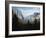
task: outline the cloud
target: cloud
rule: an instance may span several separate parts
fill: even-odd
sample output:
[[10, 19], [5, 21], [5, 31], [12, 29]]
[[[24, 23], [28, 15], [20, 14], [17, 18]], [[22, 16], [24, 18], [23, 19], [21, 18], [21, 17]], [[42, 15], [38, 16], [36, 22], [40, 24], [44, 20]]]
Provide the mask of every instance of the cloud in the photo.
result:
[[[40, 8], [34, 7], [13, 7], [14, 14], [15, 13], [17, 13], [17, 10], [20, 10], [24, 17], [25, 17], [29, 15], [33, 15], [35, 13], [33, 12], [38, 12], [39, 13], [40, 12]], [[20, 13], [19, 11], [18, 13]]]

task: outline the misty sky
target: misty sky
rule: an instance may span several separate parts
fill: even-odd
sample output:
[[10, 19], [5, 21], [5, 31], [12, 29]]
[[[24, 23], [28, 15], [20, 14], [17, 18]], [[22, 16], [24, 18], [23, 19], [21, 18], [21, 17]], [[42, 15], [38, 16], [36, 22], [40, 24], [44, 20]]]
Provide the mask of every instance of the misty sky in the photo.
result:
[[[17, 10], [21, 11], [21, 13], [22, 13], [24, 17], [31, 15], [33, 15], [35, 12], [40, 13], [40, 8], [34, 7], [13, 7], [14, 14], [15, 13], [17, 13]], [[20, 12], [19, 11], [19, 13], [20, 13]]]

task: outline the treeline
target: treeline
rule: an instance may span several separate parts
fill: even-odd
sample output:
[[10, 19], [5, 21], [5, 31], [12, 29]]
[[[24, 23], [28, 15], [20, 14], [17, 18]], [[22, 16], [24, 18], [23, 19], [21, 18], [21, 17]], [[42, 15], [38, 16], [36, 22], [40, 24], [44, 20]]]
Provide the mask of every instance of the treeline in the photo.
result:
[[18, 18], [15, 14], [12, 18], [12, 31], [17, 31], [28, 30], [40, 30], [40, 21], [37, 22], [37, 19], [35, 19], [34, 23], [30, 23], [29, 20], [27, 24], [23, 24], [19, 22], [18, 23]]

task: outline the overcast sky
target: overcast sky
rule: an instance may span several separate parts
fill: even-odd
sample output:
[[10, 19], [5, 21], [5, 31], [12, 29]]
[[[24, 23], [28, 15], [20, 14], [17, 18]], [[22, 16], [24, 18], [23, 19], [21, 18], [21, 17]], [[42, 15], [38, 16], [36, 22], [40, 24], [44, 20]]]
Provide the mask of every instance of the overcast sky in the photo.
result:
[[[13, 7], [13, 11], [14, 11], [14, 13], [17, 13], [16, 11], [18, 10], [21, 11], [21, 12], [25, 18], [26, 16], [33, 15], [36, 12], [40, 13], [40, 8], [37, 8], [37, 7]], [[20, 12], [19, 12], [20, 13]]]

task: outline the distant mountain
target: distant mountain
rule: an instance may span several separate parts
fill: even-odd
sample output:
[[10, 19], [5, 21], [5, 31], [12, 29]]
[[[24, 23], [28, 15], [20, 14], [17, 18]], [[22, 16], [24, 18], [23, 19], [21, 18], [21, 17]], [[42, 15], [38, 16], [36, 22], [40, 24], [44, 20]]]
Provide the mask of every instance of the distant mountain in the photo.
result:
[[28, 22], [32, 23], [36, 20], [34, 19], [39, 20], [40, 19], [40, 15], [34, 16], [36, 15], [30, 15], [26, 17], [26, 21], [30, 21]]

